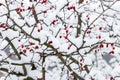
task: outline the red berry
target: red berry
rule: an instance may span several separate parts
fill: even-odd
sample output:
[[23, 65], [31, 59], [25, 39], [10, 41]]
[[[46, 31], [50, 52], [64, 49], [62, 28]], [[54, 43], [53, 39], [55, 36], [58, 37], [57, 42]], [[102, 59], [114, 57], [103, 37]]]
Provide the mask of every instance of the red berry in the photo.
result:
[[25, 49], [24, 48], [23, 53], [26, 53], [28, 51]]
[[36, 44], [35, 49], [39, 49], [39, 45], [38, 47]]
[[90, 17], [87, 17], [87, 20], [90, 20]]
[[66, 9], [70, 10], [72, 9], [75, 10], [75, 6], [71, 6]]
[[25, 11], [25, 9], [22, 10]]
[[68, 47], [68, 51], [70, 49], [72, 45], [70, 44]]
[[12, 57], [12, 54], [9, 54], [8, 57]]
[[36, 13], [36, 10], [34, 9], [31, 11], [34, 13]]
[[58, 36], [61, 38], [62, 38], [62, 36]]
[[40, 32], [42, 30], [39, 29], [36, 31]]
[[29, 6], [28, 6], [27, 10], [28, 9], [29, 10], [33, 8]]
[[88, 3], [88, 1], [85, 2]]
[[80, 62], [84, 61], [82, 60], [84, 59], [80, 59]]
[[110, 54], [114, 54], [114, 51], [113, 50], [108, 53]]
[[114, 46], [114, 43], [111, 43], [111, 46]]
[[8, 30], [8, 28], [5, 28], [5, 30]]
[[0, 3], [0, 7], [1, 6], [4, 4]]
[[106, 43], [106, 47], [110, 46], [108, 45], [110, 44]]
[[88, 32], [87, 30], [87, 34], [90, 34], [91, 33], [90, 29]]
[[70, 24], [70, 28], [73, 28], [72, 24], [71, 26]]
[[53, 41], [49, 41], [48, 44], [50, 45], [52, 42]]
[[99, 34], [98, 38], [101, 39], [101, 36]]
[[59, 20], [54, 20], [50, 23], [54, 25], [55, 25], [55, 23]]
[[66, 33], [68, 33], [68, 29], [67, 28]]
[[34, 43], [33, 42], [29, 42], [30, 45], [34, 45]]
[[74, 75], [73, 71], [70, 75], [74, 76], [72, 75]]
[[75, 6], [74, 6], [72, 8], [75, 12]]
[[99, 27], [99, 30], [102, 30], [102, 27]]
[[21, 48], [24, 48], [24, 45], [21, 45]]
[[111, 75], [110, 80], [114, 80], [112, 76]]
[[80, 67], [80, 70], [83, 71], [85, 69], [82, 67]]
[[68, 36], [64, 36], [65, 39], [68, 39]]
[[88, 15], [85, 16], [88, 17], [89, 17], [89, 13]]
[[31, 49], [28, 51], [31, 52], [33, 50]]
[[101, 39], [101, 36], [99, 35], [95, 38], [100, 39]]
[[52, 8], [54, 7], [50, 7], [50, 10], [54, 9]]
[[84, 0], [80, 0], [83, 2], [84, 2]]
[[21, 40], [18, 40], [19, 43]]
[[93, 51], [96, 53], [97, 51], [98, 50]]
[[19, 7], [19, 11], [22, 12], [24, 10], [20, 8]]
[[47, 10], [46, 10], [44, 11], [43, 12], [43, 13], [47, 13]]
[[18, 8], [14, 9], [18, 12], [20, 9], [21, 8]]
[[116, 47], [112, 47], [113, 51], [115, 48]]
[[66, 8], [69, 10], [70, 10], [70, 7]]
[[100, 43], [100, 48], [103, 48], [104, 47], [103, 43]]
[[47, 2], [47, 0], [44, 0], [40, 3], [43, 4]]

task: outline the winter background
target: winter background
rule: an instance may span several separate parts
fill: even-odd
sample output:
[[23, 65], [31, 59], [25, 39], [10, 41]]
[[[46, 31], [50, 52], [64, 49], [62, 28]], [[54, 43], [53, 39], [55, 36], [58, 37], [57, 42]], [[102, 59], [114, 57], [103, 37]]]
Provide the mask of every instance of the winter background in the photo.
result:
[[0, 80], [120, 80], [120, 8], [120, 0], [0, 0]]

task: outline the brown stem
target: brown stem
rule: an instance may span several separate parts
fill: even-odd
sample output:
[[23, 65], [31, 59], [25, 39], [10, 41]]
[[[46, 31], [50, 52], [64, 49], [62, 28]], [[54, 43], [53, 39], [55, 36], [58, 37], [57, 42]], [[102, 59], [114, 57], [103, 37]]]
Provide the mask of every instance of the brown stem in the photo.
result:
[[43, 55], [42, 66], [42, 76], [43, 80], [45, 80], [45, 68], [43, 64], [45, 63], [45, 58], [47, 57]]
[[77, 29], [77, 33], [76, 37], [79, 37], [79, 34], [81, 34], [81, 30], [82, 22], [81, 18], [82, 14], [81, 14], [79, 15], [78, 16], [78, 24]]
[[5, 39], [10, 45], [14, 51], [14, 52], [17, 56], [20, 61], [21, 57], [17, 50], [11, 41], [7, 36]]

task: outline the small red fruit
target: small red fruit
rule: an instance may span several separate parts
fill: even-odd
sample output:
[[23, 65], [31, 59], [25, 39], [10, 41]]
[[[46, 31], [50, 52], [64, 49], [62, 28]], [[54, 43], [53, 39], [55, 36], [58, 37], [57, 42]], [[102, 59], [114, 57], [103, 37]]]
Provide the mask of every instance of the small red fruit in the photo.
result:
[[5, 30], [8, 30], [8, 28], [5, 28]]
[[68, 51], [70, 49], [72, 45], [70, 44], [68, 47]]
[[97, 53], [97, 50], [94, 50], [95, 53]]
[[39, 49], [39, 45], [38, 47], [36, 44], [35, 49]]
[[12, 57], [12, 54], [9, 54], [8, 57]]
[[110, 54], [114, 54], [114, 51], [113, 50], [108, 53]]
[[102, 27], [99, 27], [99, 30], [102, 30]]
[[83, 71], [85, 69], [82, 67], [80, 67], [80, 70]]
[[83, 2], [84, 2], [84, 0], [80, 0]]
[[91, 33], [90, 29], [88, 32], [87, 30], [87, 34], [90, 34]]
[[58, 19], [54, 20], [51, 22], [51, 26], [52, 24], [55, 25], [55, 23], [59, 20], [56, 20]]
[[0, 7], [1, 6], [4, 4], [0, 3]]
[[40, 3], [43, 4], [47, 2], [47, 0], [44, 0]]
[[108, 45], [110, 44], [106, 43], [106, 47], [110, 46]]
[[66, 33], [68, 33], [68, 29], [67, 28]]
[[24, 10], [20, 8], [19, 11], [22, 12]]
[[87, 20], [90, 20], [90, 17], [87, 17]]
[[18, 40], [19, 43], [21, 40]]
[[33, 8], [29, 6], [28, 6], [27, 10], [28, 9], [29, 10]]
[[111, 46], [114, 46], [114, 43], [111, 43]]
[[99, 35], [95, 38], [100, 39], [101, 39], [101, 36]]
[[48, 41], [49, 46], [52, 42], [53, 41]]
[[50, 10], [54, 9], [53, 8], [53, 7], [54, 6], [50, 7]]
[[31, 11], [34, 13], [36, 13], [36, 10], [34, 9]]
[[71, 26], [70, 24], [70, 28], [73, 28], [72, 24]]
[[24, 48], [24, 45], [21, 45], [21, 48]]
[[104, 47], [103, 43], [100, 43], [100, 48], [103, 48]]
[[24, 48], [23, 53], [26, 53], [28, 51], [25, 49]]
[[21, 8], [18, 8], [14, 9], [18, 12], [20, 9]]
[[29, 52], [32, 52], [34, 50], [30, 49]]
[[39, 29], [36, 31], [40, 32], [42, 30]]
[[43, 13], [47, 13], [47, 10], [46, 10], [44, 11], [43, 12]]
[[88, 1], [85, 2], [88, 3]]
[[64, 36], [65, 39], [68, 39], [68, 36]]
[[33, 42], [29, 42], [30, 45], [34, 45], [34, 43]]
[[62, 36], [58, 36], [61, 38], [62, 38]]
[[112, 47], [113, 51], [115, 48], [116, 47]]
[[80, 59], [80, 62], [84, 61], [82, 60], [84, 59]]
[[111, 75], [110, 80], [114, 80], [112, 76]]
[[70, 10], [73, 9], [75, 12], [75, 6], [71, 6], [66, 9]]

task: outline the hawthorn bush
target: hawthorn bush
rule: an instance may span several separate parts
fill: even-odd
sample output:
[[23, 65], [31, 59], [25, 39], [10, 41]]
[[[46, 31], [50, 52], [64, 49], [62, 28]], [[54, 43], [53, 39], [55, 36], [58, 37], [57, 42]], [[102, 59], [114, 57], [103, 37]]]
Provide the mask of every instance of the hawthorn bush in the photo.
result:
[[119, 64], [120, 60], [119, 56], [120, 56], [120, 25], [119, 20], [120, 22], [120, 12], [119, 8], [120, 2], [119, 0], [1, 0], [0, 3], [0, 72], [1, 80], [119, 80], [120, 68]]

